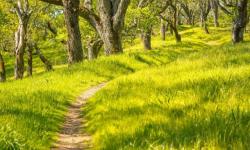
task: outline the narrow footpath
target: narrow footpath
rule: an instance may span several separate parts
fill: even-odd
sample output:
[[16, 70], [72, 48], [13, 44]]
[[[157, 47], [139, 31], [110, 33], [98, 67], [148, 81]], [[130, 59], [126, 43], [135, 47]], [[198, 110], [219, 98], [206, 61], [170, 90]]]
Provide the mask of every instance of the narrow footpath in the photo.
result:
[[90, 143], [91, 143], [91, 136], [86, 133], [87, 132], [82, 131], [85, 123], [86, 121], [82, 115], [81, 114], [81, 108], [83, 108], [86, 104], [87, 100], [91, 97], [97, 92], [105, 86], [105, 82], [89, 89], [79, 96], [76, 101], [70, 107], [67, 114], [65, 119], [65, 123], [63, 125], [61, 132], [59, 133], [59, 137], [57, 141], [53, 146], [52, 150], [82, 150], [89, 149], [92, 147]]

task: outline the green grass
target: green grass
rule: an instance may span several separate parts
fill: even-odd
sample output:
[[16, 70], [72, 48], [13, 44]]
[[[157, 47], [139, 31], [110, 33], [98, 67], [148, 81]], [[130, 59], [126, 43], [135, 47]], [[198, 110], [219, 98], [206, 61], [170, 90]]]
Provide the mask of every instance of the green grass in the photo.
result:
[[181, 51], [175, 52], [174, 50], [168, 51], [167, 50], [163, 51], [157, 50], [158, 51], [146, 52], [128, 52], [122, 55], [107, 57], [102, 57], [95, 61], [90, 62], [86, 61], [81, 64], [75, 65], [68, 68], [59, 66], [54, 72], [46, 73], [37, 73], [32, 77], [17, 81], [10, 80], [6, 83], [0, 85], [0, 148], [7, 149], [19, 148], [24, 149], [49, 149], [52, 143], [55, 139], [56, 134], [59, 130], [60, 126], [63, 122], [64, 115], [67, 107], [79, 94], [89, 87], [105, 81], [113, 80], [116, 77], [133, 73], [144, 68], [152, 67], [167, 63], [174, 60], [180, 55], [185, 55], [190, 52]]
[[[228, 41], [221, 42], [225, 38], [212, 39], [213, 36], [217, 37], [221, 33], [217, 33], [216, 35], [204, 37], [199, 43], [204, 46], [203, 49], [193, 48], [199, 51], [187, 57], [182, 57], [171, 63], [159, 67], [146, 69], [127, 76], [121, 77], [112, 81], [108, 85], [89, 101], [87, 108], [83, 110], [88, 114], [88, 131], [93, 135], [94, 145], [97, 149], [117, 150], [118, 149], [168, 149], [172, 148], [179, 149], [183, 148], [188, 149], [248, 149], [250, 145], [250, 106], [250, 43], [246, 42], [236, 46], [229, 44], [224, 44]], [[186, 45], [185, 42], [181, 45], [188, 49], [196, 44]], [[199, 37], [199, 35], [192, 33], [192, 37], [196, 41], [195, 37]], [[216, 46], [220, 42], [225, 45]], [[175, 47], [180, 50], [180, 44]], [[209, 41], [209, 39], [216, 41], [216, 42]], [[190, 31], [185, 31], [185, 34]]]
[[[49, 149], [55, 139], [63, 120], [68, 105], [83, 91], [89, 87], [99, 83], [112, 80], [105, 89], [98, 93], [89, 103], [85, 110], [88, 114], [88, 131], [93, 134], [94, 144], [97, 149], [145, 149], [153, 147], [170, 146], [178, 148], [183, 146], [190, 147], [200, 146], [215, 147], [226, 147], [229, 142], [232, 148], [236, 146], [243, 147], [248, 146], [249, 134], [244, 134], [249, 131], [249, 65], [249, 43], [244, 43], [235, 47], [229, 44], [222, 47], [218, 45], [230, 42], [230, 33], [220, 29], [213, 29], [212, 35], [205, 35], [199, 28], [189, 28], [183, 32], [183, 43], [176, 44], [172, 36], [167, 38], [167, 42], [161, 41], [158, 36], [153, 39], [154, 50], [144, 52], [138, 40], [132, 45], [126, 45], [126, 54], [108, 57], [102, 57], [95, 61], [90, 62], [86, 61], [81, 64], [75, 65], [68, 68], [64, 65], [57, 66], [54, 72], [42, 73], [42, 65], [36, 57], [35, 62], [35, 73], [33, 77], [17, 81], [10, 80], [6, 83], [0, 85], [0, 149], [45, 149]], [[55, 57], [54, 64], [63, 64], [65, 57], [61, 51], [44, 51], [45, 56]], [[12, 75], [12, 58], [7, 58], [7, 65], [8, 75]], [[214, 45], [217, 48], [211, 49]]]

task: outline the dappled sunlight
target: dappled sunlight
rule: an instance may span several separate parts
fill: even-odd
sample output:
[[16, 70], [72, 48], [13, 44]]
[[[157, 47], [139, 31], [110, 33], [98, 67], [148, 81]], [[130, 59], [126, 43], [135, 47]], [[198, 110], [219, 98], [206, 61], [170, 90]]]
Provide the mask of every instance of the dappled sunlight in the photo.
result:
[[[249, 110], [250, 108], [249, 100], [250, 70], [249, 62], [250, 58], [249, 51], [249, 45], [241, 44], [233, 47], [229, 44], [223, 43], [219, 48], [200, 43], [196, 46], [197, 50], [193, 52], [187, 57], [178, 56], [177, 60], [169, 63], [160, 67], [145, 69], [136, 73], [116, 79], [111, 82], [92, 99], [84, 110], [88, 115], [88, 131], [94, 135], [94, 142], [97, 149], [157, 149], [182, 148], [199, 149], [203, 148], [222, 149], [236, 149], [234, 148], [246, 149], [249, 145], [250, 136], [246, 133], [250, 132], [249, 124], [250, 116]], [[184, 42], [182, 46], [178, 47], [179, 44], [172, 44], [177, 49], [188, 49], [192, 50], [193, 48]], [[137, 59], [150, 65], [145, 59], [139, 57]]]

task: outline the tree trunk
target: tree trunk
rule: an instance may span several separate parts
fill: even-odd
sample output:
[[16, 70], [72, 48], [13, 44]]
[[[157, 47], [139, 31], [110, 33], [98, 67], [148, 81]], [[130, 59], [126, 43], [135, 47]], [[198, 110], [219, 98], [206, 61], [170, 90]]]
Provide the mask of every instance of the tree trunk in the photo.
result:
[[240, 0], [237, 5], [237, 14], [235, 19], [234, 20], [233, 24], [232, 39], [233, 43], [238, 43], [243, 41], [244, 39], [244, 31], [247, 24], [247, 14], [248, 16], [247, 8], [248, 0]]
[[5, 82], [6, 81], [6, 77], [5, 66], [4, 60], [1, 53], [0, 54], [0, 82]]
[[46, 58], [41, 52], [38, 46], [36, 45], [38, 44], [34, 44], [34, 47], [38, 56], [39, 56], [40, 60], [44, 63], [46, 71], [50, 71], [53, 70], [53, 67], [50, 61], [47, 59]]
[[68, 34], [68, 60], [69, 64], [77, 63], [82, 61], [84, 56], [83, 55], [82, 44], [81, 39], [81, 35], [79, 25], [79, 10], [80, 0], [63, 0], [64, 11], [65, 21], [66, 26]]
[[25, 24], [21, 23], [19, 26], [18, 31], [16, 33], [16, 40], [15, 57], [16, 55], [15, 62], [15, 79], [21, 79], [23, 78], [24, 70], [24, 54], [26, 46], [26, 36], [27, 24]]
[[[124, 13], [126, 12], [123, 7], [119, 8], [119, 3], [124, 3], [120, 1], [108, 0], [99, 0], [98, 5], [98, 9], [100, 17], [100, 22], [102, 26], [97, 28], [99, 32], [100, 36], [104, 43], [104, 47], [105, 53], [106, 55], [110, 55], [120, 53], [124, 52], [123, 51], [122, 46], [121, 31], [123, 27], [123, 25], [125, 14], [122, 15], [120, 19], [118, 18], [116, 18], [116, 14], [120, 12], [118, 11], [124, 11]], [[126, 3], [130, 3], [129, 2], [128, 0], [124, 0], [124, 2], [127, 1]]]
[[192, 20], [192, 16], [188, 15], [187, 20], [187, 24], [189, 25], [193, 25]]
[[101, 37], [103, 41], [104, 45], [104, 49], [105, 53], [107, 56], [109, 55], [121, 53], [123, 52], [122, 46], [122, 42], [120, 33], [118, 32], [113, 31], [110, 27], [105, 27], [106, 29], [104, 33], [101, 33]]
[[218, 23], [219, 14], [219, 10], [218, 1], [216, 0], [211, 0], [210, 3], [211, 1], [211, 6], [213, 14], [214, 21], [214, 25], [215, 27], [219, 27], [219, 21]]
[[28, 23], [31, 15], [31, 11], [29, 9], [29, 4], [28, 0], [23, 1], [19, 0], [18, 0], [17, 4], [15, 7], [16, 12], [19, 20], [19, 24], [17, 32], [15, 34], [15, 39], [16, 43], [15, 48], [15, 57], [16, 55], [15, 64], [15, 79], [21, 79], [23, 78], [24, 70], [24, 55], [27, 42], [27, 33]]
[[172, 26], [170, 24], [169, 28], [170, 26], [170, 34], [173, 35], [174, 33]]
[[179, 33], [177, 28], [173, 26], [171, 27], [174, 33], [176, 40], [177, 43], [181, 42], [181, 35]]
[[33, 70], [33, 64], [32, 66], [33, 60], [33, 59], [32, 55], [33, 57], [32, 53], [33, 49], [31, 45], [28, 45], [28, 49], [27, 53], [28, 57], [28, 65], [27, 70], [28, 76], [32, 76]]
[[166, 38], [166, 24], [164, 20], [162, 18], [161, 20], [161, 38], [164, 42]]
[[200, 13], [200, 26], [204, 29], [205, 33], [209, 34], [207, 23], [207, 19], [209, 14], [211, 10], [211, 2], [208, 0], [201, 0], [199, 1]]
[[100, 40], [93, 40], [89, 41], [88, 46], [88, 58], [89, 60], [93, 60], [97, 58], [101, 48], [103, 44], [103, 41], [99, 39]]
[[143, 33], [142, 34], [143, 45], [145, 50], [151, 50], [152, 49], [151, 45], [151, 41], [152, 29], [151, 28], [149, 29]]
[[[130, 0], [101, 0], [95, 1], [89, 0], [85, 0], [83, 4], [84, 6], [80, 8], [79, 15], [85, 19], [98, 33], [100, 38], [101, 38], [104, 43], [104, 47], [106, 55], [109, 55], [123, 52], [122, 45], [122, 39], [121, 32], [123, 28], [126, 12], [130, 3]], [[79, 0], [40, 0], [51, 4], [60, 5], [60, 6], [64, 5], [62, 1], [66, 2], [67, 1], [71, 1], [79, 4]], [[92, 7], [96, 6], [96, 10], [92, 8]]]
[[201, 25], [200, 25], [204, 30], [206, 34], [209, 34], [209, 32], [206, 20], [207, 20], [202, 14], [201, 16]]

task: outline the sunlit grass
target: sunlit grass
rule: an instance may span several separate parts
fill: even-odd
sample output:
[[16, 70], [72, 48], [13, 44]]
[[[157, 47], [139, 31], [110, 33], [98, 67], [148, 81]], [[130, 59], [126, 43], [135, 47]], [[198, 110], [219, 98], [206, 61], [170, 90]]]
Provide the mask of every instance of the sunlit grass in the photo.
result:
[[[238, 146], [242, 148], [248, 146], [246, 141], [250, 137], [245, 133], [249, 132], [249, 56], [249, 42], [244, 43], [238, 46], [234, 46], [223, 36], [230, 37], [230, 32], [219, 29], [213, 29], [214, 34], [206, 35], [198, 28], [188, 28], [180, 33], [183, 35], [183, 43], [176, 44], [172, 36], [163, 41], [157, 36], [153, 38], [153, 51], [143, 51], [139, 39], [132, 45], [126, 45], [125, 54], [108, 57], [101, 57], [97, 60], [90, 62], [86, 61], [80, 64], [69, 67], [65, 64], [67, 58], [63, 49], [56, 51], [50, 50], [42, 52], [55, 64], [55, 72], [44, 73], [43, 65], [37, 57], [34, 61], [34, 76], [18, 81], [11, 80], [13, 73], [13, 57], [5, 56], [7, 62], [8, 82], [0, 85], [0, 149], [20, 149], [49, 149], [63, 121], [66, 109], [73, 100], [83, 91], [89, 87], [102, 82], [113, 80], [107, 87], [91, 100], [87, 108], [89, 123], [88, 129], [93, 135], [96, 148], [105, 149], [140, 149], [169, 147], [225, 147], [230, 143], [232, 148]], [[222, 47], [217, 45], [229, 43]], [[231, 117], [236, 116], [236, 122]], [[212, 39], [214, 35], [218, 39]]]
[[172, 61], [180, 55], [186, 54], [186, 51], [176, 53], [167, 51], [159, 51], [144, 52], [128, 52], [122, 55], [118, 55], [109, 57], [101, 57], [97, 60], [90, 62], [86, 61], [81, 64], [75, 65], [67, 69], [67, 65], [63, 65], [57, 66], [53, 72], [43, 73], [41, 68], [34, 68], [41, 71], [35, 73], [33, 77], [32, 77], [17, 81], [11, 80], [9, 79], [7, 83], [0, 84], [0, 148], [7, 149], [49, 149], [52, 143], [55, 139], [56, 134], [59, 130], [60, 125], [62, 124], [67, 106], [83, 91], [87, 88], [102, 82], [108, 81], [120, 76], [130, 74], [144, 68], [158, 66]]
[[[211, 39], [209, 34], [202, 37], [208, 41], [199, 41], [198, 47], [192, 47], [184, 42], [174, 47], [178, 50], [181, 46], [196, 52], [189, 56], [184, 58], [179, 57], [176, 61], [166, 65], [154, 68], [146, 69], [130, 75], [116, 79], [108, 84], [108, 86], [101, 91], [93, 98], [89, 101], [88, 106], [84, 111], [88, 114], [88, 131], [94, 135], [94, 144], [97, 149], [136, 149], [167, 149], [174, 148], [178, 149], [182, 148], [191, 149], [248, 149], [250, 137], [250, 99], [250, 43], [246, 42], [236, 46], [231, 45], [229, 40], [224, 40], [223, 33], [221, 39], [214, 39], [224, 46], [211, 47], [215, 45], [207, 42]], [[192, 35], [194, 36], [201, 33], [199, 32]], [[157, 45], [162, 42], [157, 41]], [[201, 45], [205, 45], [202, 49]]]

